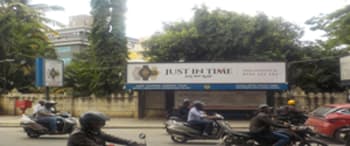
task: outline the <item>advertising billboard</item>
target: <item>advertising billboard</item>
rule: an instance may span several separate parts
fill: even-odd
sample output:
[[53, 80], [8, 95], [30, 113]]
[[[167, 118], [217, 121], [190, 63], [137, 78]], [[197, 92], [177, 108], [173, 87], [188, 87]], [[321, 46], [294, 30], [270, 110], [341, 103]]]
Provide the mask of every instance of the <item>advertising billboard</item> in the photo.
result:
[[348, 56], [340, 58], [340, 72], [341, 80], [344, 85], [350, 85], [350, 56]]
[[191, 90], [223, 90], [256, 89], [281, 89], [287, 87], [286, 78], [286, 66], [284, 62], [250, 62], [248, 63], [130, 63], [127, 67], [127, 88], [137, 90], [154, 90], [161, 89], [168, 90], [166, 89]]

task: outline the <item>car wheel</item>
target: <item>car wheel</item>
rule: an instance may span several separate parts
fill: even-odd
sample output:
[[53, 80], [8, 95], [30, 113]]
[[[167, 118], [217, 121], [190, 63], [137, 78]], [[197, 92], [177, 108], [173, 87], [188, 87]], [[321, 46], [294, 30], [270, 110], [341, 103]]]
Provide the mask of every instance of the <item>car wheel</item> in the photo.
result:
[[349, 136], [349, 131], [344, 129], [345, 128], [341, 128], [337, 130], [336, 131], [334, 135], [334, 138], [338, 141], [342, 143], [345, 143]]

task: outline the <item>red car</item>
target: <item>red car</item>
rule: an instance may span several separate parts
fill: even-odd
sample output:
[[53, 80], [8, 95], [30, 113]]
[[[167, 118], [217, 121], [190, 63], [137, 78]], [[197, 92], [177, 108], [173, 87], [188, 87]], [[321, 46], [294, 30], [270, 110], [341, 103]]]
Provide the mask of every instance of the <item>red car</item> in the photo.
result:
[[349, 131], [350, 129], [350, 104], [333, 104], [329, 105], [326, 105], [318, 108], [312, 112], [310, 114], [305, 124], [311, 127], [314, 131], [323, 136], [334, 138], [339, 141], [344, 142], [346, 137], [346, 132], [344, 131]]

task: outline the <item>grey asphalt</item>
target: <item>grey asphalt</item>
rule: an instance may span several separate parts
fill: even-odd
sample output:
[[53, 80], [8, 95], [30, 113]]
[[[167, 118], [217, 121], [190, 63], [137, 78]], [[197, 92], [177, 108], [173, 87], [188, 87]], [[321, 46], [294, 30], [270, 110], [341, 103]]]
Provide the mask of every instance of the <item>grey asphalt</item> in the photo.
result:
[[[211, 140], [202, 140], [190, 141], [186, 144], [176, 144], [172, 142], [170, 138], [163, 129], [104, 129], [107, 133], [125, 138], [130, 139], [142, 141], [138, 139], [138, 134], [142, 132], [147, 135], [147, 146], [177, 146], [181, 145], [192, 146], [220, 146], [219, 141]], [[0, 128], [0, 146], [65, 146], [67, 141], [68, 135], [56, 136], [43, 136], [37, 139], [32, 139], [28, 138], [21, 128]], [[342, 146], [340, 145], [329, 145], [332, 146]]]

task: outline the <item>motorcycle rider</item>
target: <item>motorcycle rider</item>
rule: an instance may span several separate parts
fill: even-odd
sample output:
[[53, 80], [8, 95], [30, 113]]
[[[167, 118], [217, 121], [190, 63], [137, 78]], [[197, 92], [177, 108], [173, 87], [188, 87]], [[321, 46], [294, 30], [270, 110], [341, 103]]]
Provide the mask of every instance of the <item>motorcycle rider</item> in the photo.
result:
[[137, 142], [120, 138], [110, 135], [106, 134], [100, 130], [105, 126], [106, 121], [110, 119], [102, 113], [98, 112], [87, 112], [81, 115], [79, 121], [82, 129], [78, 129], [72, 133], [68, 140], [67, 145], [68, 146], [106, 146], [106, 142], [110, 142], [123, 145], [130, 146], [135, 146], [139, 145]]
[[36, 118], [38, 121], [38, 123], [46, 125], [47, 124], [49, 125], [49, 129], [50, 133], [57, 133], [57, 118], [56, 116], [51, 110], [55, 103], [51, 102], [45, 102], [44, 107], [45, 108], [40, 108], [36, 114]]
[[279, 116], [279, 119], [285, 121], [292, 122], [290, 123], [295, 124], [304, 123], [307, 117], [305, 116], [303, 112], [298, 110], [296, 107], [296, 101], [294, 99], [289, 99], [286, 106], [281, 106], [277, 112]]
[[187, 120], [189, 124], [196, 125], [202, 127], [202, 134], [205, 135], [210, 135], [213, 127], [212, 126], [213, 122], [209, 119], [215, 118], [215, 116], [210, 116], [206, 114], [203, 110], [204, 106], [204, 103], [200, 101], [194, 101], [193, 103], [193, 107], [190, 109]]
[[259, 139], [271, 139], [276, 138], [279, 140], [273, 145], [276, 146], [284, 146], [288, 144], [290, 140], [290, 138], [286, 135], [280, 133], [274, 132], [271, 129], [272, 126], [276, 127], [287, 128], [290, 126], [286, 125], [282, 125], [272, 120], [270, 113], [269, 106], [265, 104], [261, 104], [263, 105], [259, 105], [259, 109], [257, 115], [251, 119], [250, 125], [249, 129], [251, 134]]
[[185, 99], [184, 99], [182, 104], [178, 110], [178, 114], [180, 118], [184, 121], [187, 121], [189, 110], [190, 112], [191, 101], [187, 98]]
[[33, 115], [35, 116], [38, 111], [42, 108], [44, 108], [45, 104], [45, 100], [39, 100], [37, 104], [33, 107]]

